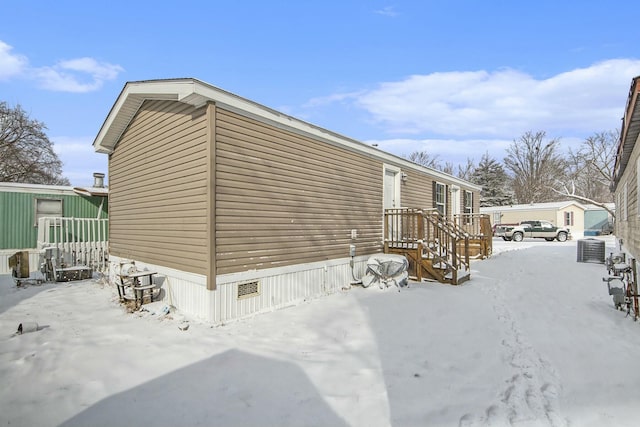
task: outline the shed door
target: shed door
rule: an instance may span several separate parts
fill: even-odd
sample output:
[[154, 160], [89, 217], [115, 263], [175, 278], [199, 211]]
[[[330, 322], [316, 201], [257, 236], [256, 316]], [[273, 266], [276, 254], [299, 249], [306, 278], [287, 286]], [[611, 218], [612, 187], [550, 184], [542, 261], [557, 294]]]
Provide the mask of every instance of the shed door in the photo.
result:
[[399, 206], [399, 199], [396, 188], [396, 178], [397, 172], [389, 169], [385, 169], [384, 182], [384, 209], [394, 208]]

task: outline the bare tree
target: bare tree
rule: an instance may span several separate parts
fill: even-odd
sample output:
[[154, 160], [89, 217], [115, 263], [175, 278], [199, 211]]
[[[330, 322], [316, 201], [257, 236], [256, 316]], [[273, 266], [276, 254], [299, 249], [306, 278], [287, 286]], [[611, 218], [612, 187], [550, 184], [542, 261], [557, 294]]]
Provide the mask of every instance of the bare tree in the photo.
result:
[[605, 205], [614, 201], [610, 187], [616, 155], [616, 151], [619, 140], [619, 130], [596, 133], [583, 141], [577, 152], [570, 151], [568, 160], [569, 168], [569, 175], [563, 180], [558, 180], [554, 189], [557, 193], [579, 201], [596, 205], [607, 210], [611, 215], [615, 216], [614, 212]]
[[53, 149], [53, 145], [45, 133], [46, 127], [43, 123], [29, 118], [28, 114], [18, 105], [14, 108], [9, 107], [6, 102], [0, 102], [0, 182], [13, 182], [62, 185], [69, 185], [69, 181], [62, 176], [62, 163]]
[[553, 191], [560, 195], [564, 196], [586, 203], [595, 205], [604, 209], [614, 218], [616, 217], [614, 210], [610, 209], [606, 202], [600, 202], [596, 200], [581, 196], [578, 194], [574, 183], [570, 182], [568, 185], [566, 182], [556, 181], [556, 187], [561, 187], [561, 191], [553, 187]]
[[504, 160], [505, 167], [513, 174], [513, 187], [516, 199], [520, 203], [550, 202], [558, 199], [557, 192], [553, 190], [554, 184], [559, 180], [563, 180], [565, 175], [566, 161], [558, 151], [559, 139], [546, 140], [546, 134], [543, 130], [535, 133], [528, 131], [515, 141], [506, 149], [507, 155]]
[[465, 180], [470, 181], [477, 167], [472, 158], [468, 158], [465, 165], [459, 164], [458, 167], [457, 177]]
[[454, 174], [454, 164], [452, 163], [453, 162], [447, 161], [442, 168], [442, 172], [446, 173], [453, 176]]
[[442, 170], [443, 168], [438, 155], [432, 155], [425, 151], [418, 151], [410, 153], [407, 157], [407, 159], [413, 162], [423, 166], [428, 167], [432, 169]]
[[406, 156], [407, 159], [413, 162], [432, 169], [438, 170], [453, 176], [468, 180], [472, 173], [475, 166], [472, 159], [467, 159], [467, 163], [464, 165], [457, 165], [457, 175], [455, 171], [456, 167], [453, 162], [449, 161], [442, 163], [438, 155], [432, 155], [425, 151], [416, 151]]

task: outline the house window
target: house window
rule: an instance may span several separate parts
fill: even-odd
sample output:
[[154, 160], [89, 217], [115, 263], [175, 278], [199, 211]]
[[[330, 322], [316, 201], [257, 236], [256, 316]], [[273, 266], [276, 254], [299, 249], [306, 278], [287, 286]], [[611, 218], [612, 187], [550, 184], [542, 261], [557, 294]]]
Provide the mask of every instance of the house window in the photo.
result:
[[473, 192], [464, 190], [463, 195], [463, 209], [464, 219], [463, 223], [468, 225], [473, 223], [473, 217], [472, 219], [473, 209]]
[[435, 207], [444, 217], [446, 214], [446, 185], [441, 183], [435, 182], [435, 194], [434, 201]]
[[493, 215], [493, 223], [496, 224], [501, 224], [501, 212], [494, 212]]
[[465, 191], [464, 194], [464, 213], [467, 214], [472, 214], [473, 212], [473, 193], [470, 191]]
[[40, 218], [45, 217], [63, 217], [63, 201], [60, 199], [55, 199], [35, 198], [35, 221], [34, 226], [38, 227], [38, 222]]
[[574, 224], [574, 212], [570, 211], [564, 213], [564, 225], [567, 226], [573, 226]]

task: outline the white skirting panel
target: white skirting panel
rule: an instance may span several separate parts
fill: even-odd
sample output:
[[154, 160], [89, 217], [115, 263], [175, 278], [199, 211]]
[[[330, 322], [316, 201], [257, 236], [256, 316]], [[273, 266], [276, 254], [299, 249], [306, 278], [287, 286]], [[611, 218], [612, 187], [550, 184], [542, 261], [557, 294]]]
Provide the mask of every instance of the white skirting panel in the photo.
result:
[[[213, 317], [209, 320], [215, 324], [222, 324], [256, 314], [271, 311], [298, 304], [303, 301], [331, 294], [339, 291], [353, 281], [349, 258], [284, 267], [217, 276], [217, 290], [212, 293]], [[244, 283], [259, 281], [259, 291], [256, 295], [238, 299], [238, 286]], [[355, 271], [359, 278], [365, 267], [368, 257], [356, 257], [355, 262]]]
[[35, 272], [40, 270], [40, 251], [33, 249], [6, 249], [0, 250], [0, 274], [11, 274], [11, 270], [9, 267], [9, 258], [17, 252], [24, 251], [29, 251], [29, 268], [30, 272]]
[[[206, 278], [203, 276], [135, 261], [138, 269], [147, 269], [159, 272], [156, 280], [163, 290], [162, 295], [163, 301], [175, 307], [185, 314], [217, 325], [297, 304], [305, 300], [335, 293], [354, 281], [349, 258], [269, 269], [243, 272], [217, 276], [216, 290], [210, 292], [206, 288]], [[258, 281], [258, 293], [238, 298], [238, 286], [246, 283]], [[357, 278], [361, 277], [365, 270], [367, 257], [355, 257], [355, 273]], [[115, 281], [120, 258], [111, 256], [110, 281]]]
[[182, 312], [196, 318], [208, 321], [210, 316], [210, 297], [211, 291], [206, 290], [206, 277], [196, 274], [130, 259], [125, 259], [114, 256], [110, 256], [109, 275], [109, 283], [115, 283], [119, 280], [118, 275], [120, 263], [134, 261], [138, 270], [148, 270], [157, 272], [154, 281], [161, 290], [160, 296], [161, 300], [172, 306], [176, 307]]

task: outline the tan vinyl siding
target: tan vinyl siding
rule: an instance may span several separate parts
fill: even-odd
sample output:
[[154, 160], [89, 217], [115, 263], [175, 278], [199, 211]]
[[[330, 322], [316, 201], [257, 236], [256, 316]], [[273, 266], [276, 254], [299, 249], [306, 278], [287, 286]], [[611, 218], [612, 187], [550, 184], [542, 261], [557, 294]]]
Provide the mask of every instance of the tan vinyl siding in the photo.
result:
[[503, 211], [501, 214], [501, 223], [506, 224], [517, 224], [523, 221], [530, 220], [545, 220], [557, 225], [563, 225], [561, 224], [556, 224], [556, 219], [558, 215], [556, 208], [549, 210], [535, 210]]
[[110, 233], [110, 250], [113, 255], [129, 258], [200, 274], [206, 274], [208, 259], [206, 244], [207, 240], [207, 134], [205, 109], [196, 110], [184, 104], [168, 101], [147, 101], [134, 118], [120, 140], [109, 161], [110, 191], [109, 205]]
[[[412, 170], [403, 170], [407, 175], [407, 181], [401, 184], [402, 207], [419, 208], [425, 208], [429, 209], [433, 208], [433, 181], [445, 184], [449, 190], [453, 182], [446, 179], [431, 176], [425, 172], [421, 172]], [[461, 209], [464, 209], [462, 194], [465, 191], [472, 191], [473, 195], [473, 213], [479, 213], [480, 205], [480, 196], [479, 191], [456, 183], [461, 189], [457, 192]], [[448, 191], [446, 195], [447, 198], [446, 203], [447, 214], [451, 215], [451, 193]]]
[[433, 177], [431, 177], [416, 171], [409, 170], [404, 172], [407, 174], [407, 181], [401, 184], [401, 197], [402, 201], [401, 206], [403, 207], [432, 209], [433, 203], [432, 187]]
[[[638, 259], [640, 255], [640, 213], [638, 210], [638, 159], [640, 156], [640, 144], [637, 140], [636, 143], [624, 172], [617, 185], [615, 193], [616, 209], [616, 220], [615, 231], [616, 237], [621, 238], [625, 247]], [[627, 194], [625, 207], [625, 186]], [[626, 208], [626, 220], [623, 212]]]
[[[375, 253], [381, 250], [382, 220], [382, 163], [354, 152], [218, 108], [216, 114], [216, 265], [217, 274], [221, 274], [347, 257], [350, 243], [356, 244], [358, 255]], [[351, 229], [357, 229], [358, 237], [355, 241], [351, 240]]]

